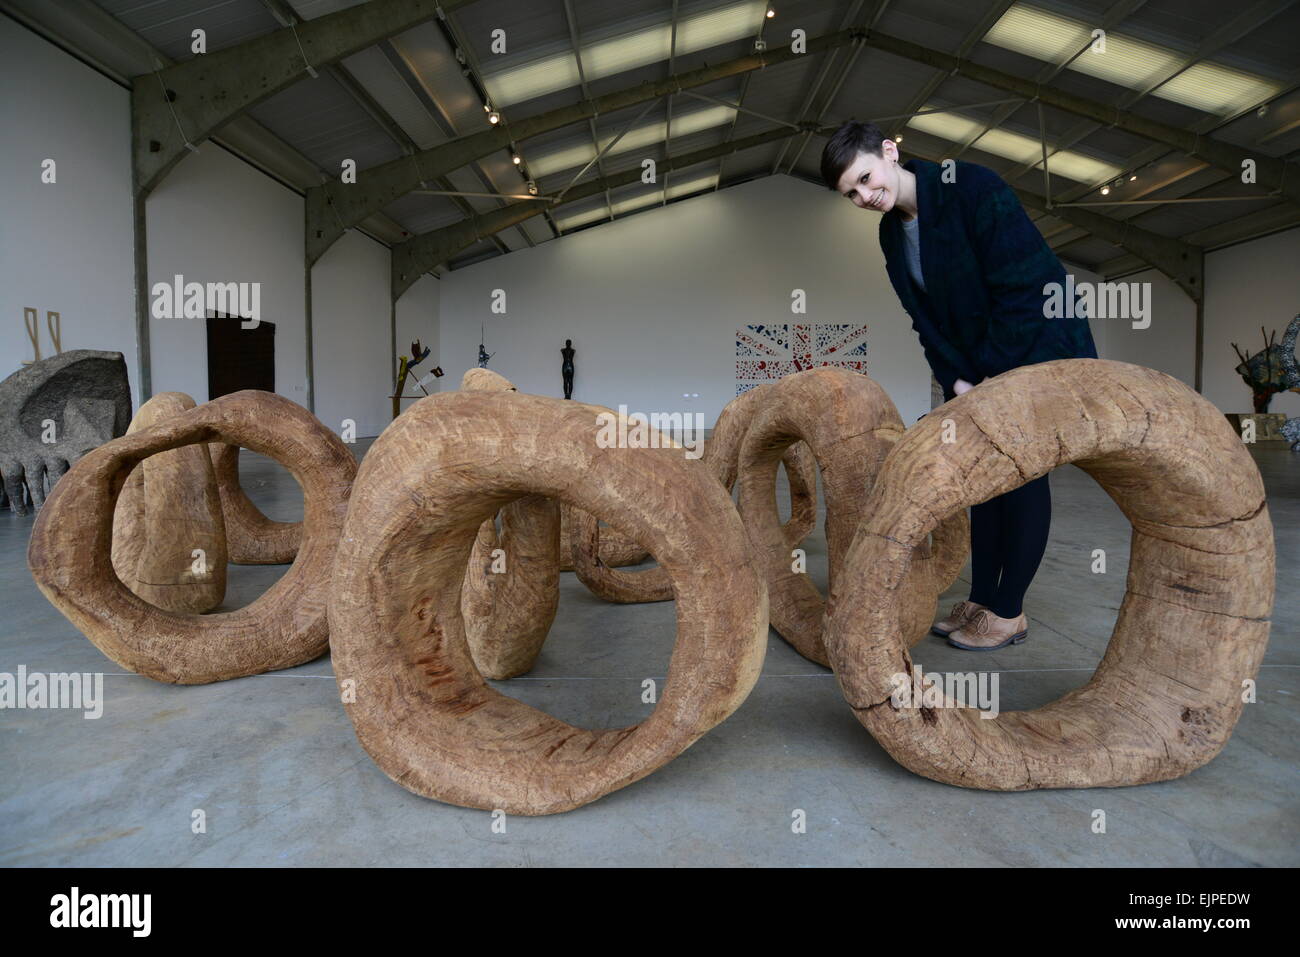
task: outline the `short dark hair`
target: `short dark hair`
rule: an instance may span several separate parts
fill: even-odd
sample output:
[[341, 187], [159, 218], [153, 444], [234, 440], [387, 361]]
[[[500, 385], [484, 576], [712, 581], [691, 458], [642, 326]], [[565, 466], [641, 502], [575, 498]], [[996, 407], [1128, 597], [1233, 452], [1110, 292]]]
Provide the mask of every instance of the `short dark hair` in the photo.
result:
[[859, 153], [867, 153], [882, 156], [882, 144], [885, 138], [881, 129], [873, 123], [850, 120], [842, 124], [831, 137], [823, 150], [820, 167], [823, 180], [829, 189], [838, 190], [838, 183], [844, 172], [856, 159]]

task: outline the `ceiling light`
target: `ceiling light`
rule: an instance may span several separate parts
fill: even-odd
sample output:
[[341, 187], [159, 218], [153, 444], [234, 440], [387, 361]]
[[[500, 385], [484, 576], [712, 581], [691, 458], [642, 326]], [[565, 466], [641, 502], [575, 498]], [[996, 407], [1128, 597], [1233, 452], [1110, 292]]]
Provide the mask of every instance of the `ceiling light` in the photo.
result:
[[1102, 195], [1109, 195], [1110, 191], [1110, 186], [1103, 186], [1100, 191]]
[[901, 143], [903, 139], [903, 137], [901, 134], [894, 137], [894, 141], [897, 143]]
[[496, 111], [490, 111], [488, 115], [489, 122], [492, 124], [497, 124], [500, 120], [500, 114]]
[[1187, 56], [1180, 51], [1111, 31], [1106, 32], [1104, 53], [1092, 51], [1092, 25], [1018, 2], [1010, 7], [984, 37], [982, 41], [1054, 64], [1065, 64], [1067, 69], [1091, 75], [1130, 89], [1151, 90], [1149, 94], [1218, 115], [1232, 115], [1278, 94], [1282, 88], [1276, 81], [1208, 61], [1201, 61], [1181, 70]]
[[773, 8], [769, 7], [766, 12], [766, 16], [769, 20], [775, 16], [775, 11]]
[[522, 162], [522, 158], [517, 154], [512, 154], [512, 162], [516, 165], [520, 165]]
[[[1000, 129], [985, 129], [985, 124], [955, 111], [943, 112], [923, 112], [942, 108], [928, 103], [922, 107], [923, 115], [911, 117], [907, 125], [954, 143], [971, 143], [973, 148], [1012, 160], [1030, 168], [1042, 168], [1042, 145], [1040, 139]], [[1053, 175], [1089, 185], [1112, 180], [1123, 172], [1120, 168], [1082, 153], [1069, 150], [1059, 150], [1049, 156], [1049, 169]]]
[[[638, 30], [584, 43], [580, 50], [585, 78], [590, 81], [668, 60], [674, 49], [672, 19], [667, 17], [660, 22]], [[506, 106], [578, 85], [580, 79], [574, 51], [569, 51], [543, 57], [485, 74], [482, 80], [496, 105]], [[675, 52], [678, 57], [752, 37], [763, 20], [768, 4], [752, 0], [734, 0], [718, 7], [678, 20]]]
[[1131, 182], [1136, 181], [1137, 177], [1137, 176], [1136, 172], [1130, 176], [1129, 181]]
[[535, 182], [530, 180], [527, 184], [527, 188], [530, 195], [537, 195], [538, 191], [538, 188]]

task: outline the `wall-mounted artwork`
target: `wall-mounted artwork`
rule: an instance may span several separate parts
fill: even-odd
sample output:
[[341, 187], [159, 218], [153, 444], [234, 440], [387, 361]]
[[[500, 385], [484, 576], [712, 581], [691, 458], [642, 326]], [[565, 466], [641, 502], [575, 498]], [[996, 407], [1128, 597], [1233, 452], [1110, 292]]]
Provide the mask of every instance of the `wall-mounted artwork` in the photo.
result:
[[866, 374], [867, 325], [813, 324], [747, 325], [736, 331], [735, 362], [736, 395], [740, 395], [757, 385], [775, 380], [791, 374], [822, 366], [838, 368]]

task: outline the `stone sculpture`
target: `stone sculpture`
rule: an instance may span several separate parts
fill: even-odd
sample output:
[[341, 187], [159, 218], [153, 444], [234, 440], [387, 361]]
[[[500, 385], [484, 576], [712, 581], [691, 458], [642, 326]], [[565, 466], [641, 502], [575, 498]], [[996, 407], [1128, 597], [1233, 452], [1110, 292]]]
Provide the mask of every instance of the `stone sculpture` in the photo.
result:
[[3, 478], [0, 507], [7, 503], [17, 514], [26, 514], [30, 506], [40, 507], [45, 501], [47, 478], [50, 488], [68, 468], [91, 449], [125, 433], [131, 418], [131, 400], [125, 362], [122, 353], [90, 350], [72, 350], [27, 365], [0, 382], [0, 474]]

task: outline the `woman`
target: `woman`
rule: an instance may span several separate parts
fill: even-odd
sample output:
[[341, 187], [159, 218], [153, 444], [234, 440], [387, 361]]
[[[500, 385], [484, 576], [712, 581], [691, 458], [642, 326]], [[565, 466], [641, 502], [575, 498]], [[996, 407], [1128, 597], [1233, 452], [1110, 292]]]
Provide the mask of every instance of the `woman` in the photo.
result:
[[[1076, 310], [1073, 318], [1048, 318], [1044, 306], [1051, 283], [1064, 290], [1066, 272], [1009, 187], [992, 169], [959, 160], [941, 164], [915, 159], [900, 164], [897, 144], [873, 124], [849, 121], [836, 130], [822, 153], [821, 170], [824, 182], [861, 208], [881, 213], [880, 240], [892, 286], [909, 316], [946, 401], [1011, 368], [1061, 358], [1098, 357], [1088, 323]], [[1050, 519], [1050, 491], [1046, 475], [971, 509], [972, 582], [969, 597], [933, 626], [933, 632], [965, 650], [992, 650], [1024, 641], [1028, 629], [1022, 601], [1046, 548]]]

